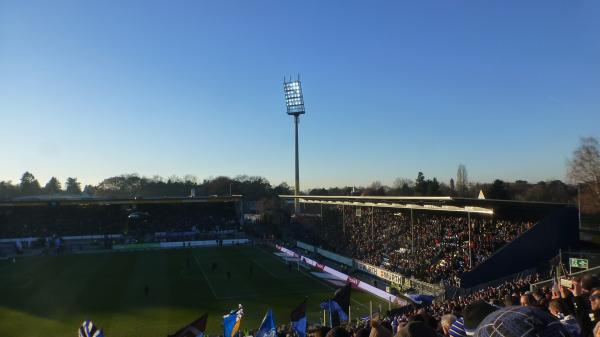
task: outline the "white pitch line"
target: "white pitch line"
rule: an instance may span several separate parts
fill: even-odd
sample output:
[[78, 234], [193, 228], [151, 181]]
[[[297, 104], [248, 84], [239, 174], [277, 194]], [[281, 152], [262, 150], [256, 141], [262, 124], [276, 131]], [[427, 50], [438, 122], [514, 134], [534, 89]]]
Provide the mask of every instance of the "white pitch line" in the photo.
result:
[[28, 287], [32, 284], [34, 283], [34, 279], [32, 277], [28, 277], [26, 282], [22, 284], [17, 286], [17, 288], [22, 289]]
[[260, 268], [267, 272], [267, 273], [273, 277], [278, 280], [282, 280], [281, 279], [278, 275], [276, 275], [267, 268], [261, 264], [257, 262], [257, 260], [256, 259], [252, 259], [251, 262], [255, 264]]
[[219, 298], [216, 293], [209, 279], [205, 273], [199, 262], [197, 258], [198, 257], [194, 255], [194, 259], [207, 283], [210, 289], [213, 296], [216, 300], [219, 300]]
[[[298, 270], [299, 272], [308, 278], [312, 280], [315, 280], [319, 282], [331, 290], [337, 290], [337, 288], [332, 287], [329, 283], [319, 278], [309, 274], [302, 270]], [[270, 253], [266, 251], [259, 247], [257, 247], [261, 252], [274, 258], [282, 263], [286, 263], [281, 260], [273, 254]], [[367, 308], [367, 306], [352, 298], [351, 297], [351, 301], [363, 307], [363, 308]]]
[[[315, 280], [321, 283], [329, 289], [332, 290], [337, 290], [328, 283], [322, 280], [304, 272], [303, 270], [298, 270], [299, 272], [308, 278], [312, 280]], [[282, 259], [280, 259], [264, 250], [262, 248], [258, 248], [260, 251], [274, 258], [278, 261], [285, 264]]]

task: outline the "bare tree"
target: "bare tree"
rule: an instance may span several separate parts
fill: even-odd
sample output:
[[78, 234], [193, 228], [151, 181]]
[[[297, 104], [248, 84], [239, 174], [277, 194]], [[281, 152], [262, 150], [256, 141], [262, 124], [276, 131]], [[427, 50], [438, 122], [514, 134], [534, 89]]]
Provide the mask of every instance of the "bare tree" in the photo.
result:
[[386, 195], [386, 190], [389, 189], [388, 187], [383, 185], [380, 181], [374, 181], [367, 187], [363, 193], [363, 195], [376, 196], [381, 196]]
[[393, 188], [398, 189], [402, 188], [405, 185], [409, 187], [412, 187], [414, 184], [414, 180], [407, 178], [403, 178], [399, 177], [395, 179], [393, 183]]
[[464, 164], [460, 164], [457, 171], [456, 188], [457, 194], [460, 196], [464, 196], [467, 191], [468, 187], [468, 179], [467, 172], [466, 168]]
[[567, 179], [572, 183], [581, 184], [588, 188], [592, 193], [597, 201], [600, 200], [600, 148], [598, 140], [594, 137], [583, 137], [579, 146], [573, 153], [573, 158], [568, 161]]
[[186, 174], [183, 179], [185, 182], [189, 182], [197, 185], [198, 179], [195, 175], [190, 174]]
[[407, 178], [399, 178], [401, 177], [394, 179], [392, 193], [399, 196], [409, 196], [413, 194], [414, 182], [414, 180]]

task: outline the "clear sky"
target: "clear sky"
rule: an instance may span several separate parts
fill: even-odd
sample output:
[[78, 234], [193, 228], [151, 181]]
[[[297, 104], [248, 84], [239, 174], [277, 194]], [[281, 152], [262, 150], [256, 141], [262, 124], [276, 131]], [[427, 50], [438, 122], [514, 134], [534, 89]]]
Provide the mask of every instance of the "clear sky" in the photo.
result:
[[582, 136], [600, 136], [600, 0], [398, 1], [252, 1], [248, 0], [180, 1], [17, 1], [0, 1], [0, 180], [16, 180], [28, 169], [44, 184], [51, 177], [77, 176], [84, 184], [96, 184], [103, 178], [124, 173], [163, 176], [193, 174], [202, 179], [212, 176], [245, 174], [266, 176], [272, 183], [293, 182], [293, 119], [285, 114], [282, 89], [283, 75], [301, 74], [307, 111], [300, 124], [301, 187], [368, 184], [375, 179], [390, 185], [396, 177], [415, 178], [419, 170], [444, 182], [455, 176], [458, 164], [465, 163], [471, 181], [564, 179], [567, 160]]

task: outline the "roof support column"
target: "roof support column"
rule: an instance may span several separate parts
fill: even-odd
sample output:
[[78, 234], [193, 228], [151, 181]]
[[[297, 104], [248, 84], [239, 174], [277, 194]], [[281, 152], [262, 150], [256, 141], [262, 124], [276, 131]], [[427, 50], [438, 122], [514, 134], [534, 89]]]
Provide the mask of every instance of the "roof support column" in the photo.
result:
[[413, 257], [415, 253], [414, 248], [414, 227], [413, 214], [413, 210], [411, 207], [410, 211], [410, 215], [411, 231], [411, 252], [413, 255]]
[[469, 263], [469, 269], [473, 268], [472, 267], [472, 258], [471, 239], [471, 219], [470, 212], [467, 212], [468, 218], [468, 245]]
[[371, 210], [371, 227], [372, 237], [374, 237], [374, 208], [372, 205]]

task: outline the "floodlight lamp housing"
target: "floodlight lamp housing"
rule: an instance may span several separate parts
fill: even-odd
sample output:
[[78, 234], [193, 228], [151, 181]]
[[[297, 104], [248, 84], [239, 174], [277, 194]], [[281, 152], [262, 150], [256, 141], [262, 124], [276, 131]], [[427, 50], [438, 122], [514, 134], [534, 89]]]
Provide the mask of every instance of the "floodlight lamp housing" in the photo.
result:
[[292, 81], [284, 81], [284, 92], [286, 104], [287, 114], [290, 115], [298, 116], [305, 113], [305, 109], [300, 79]]

